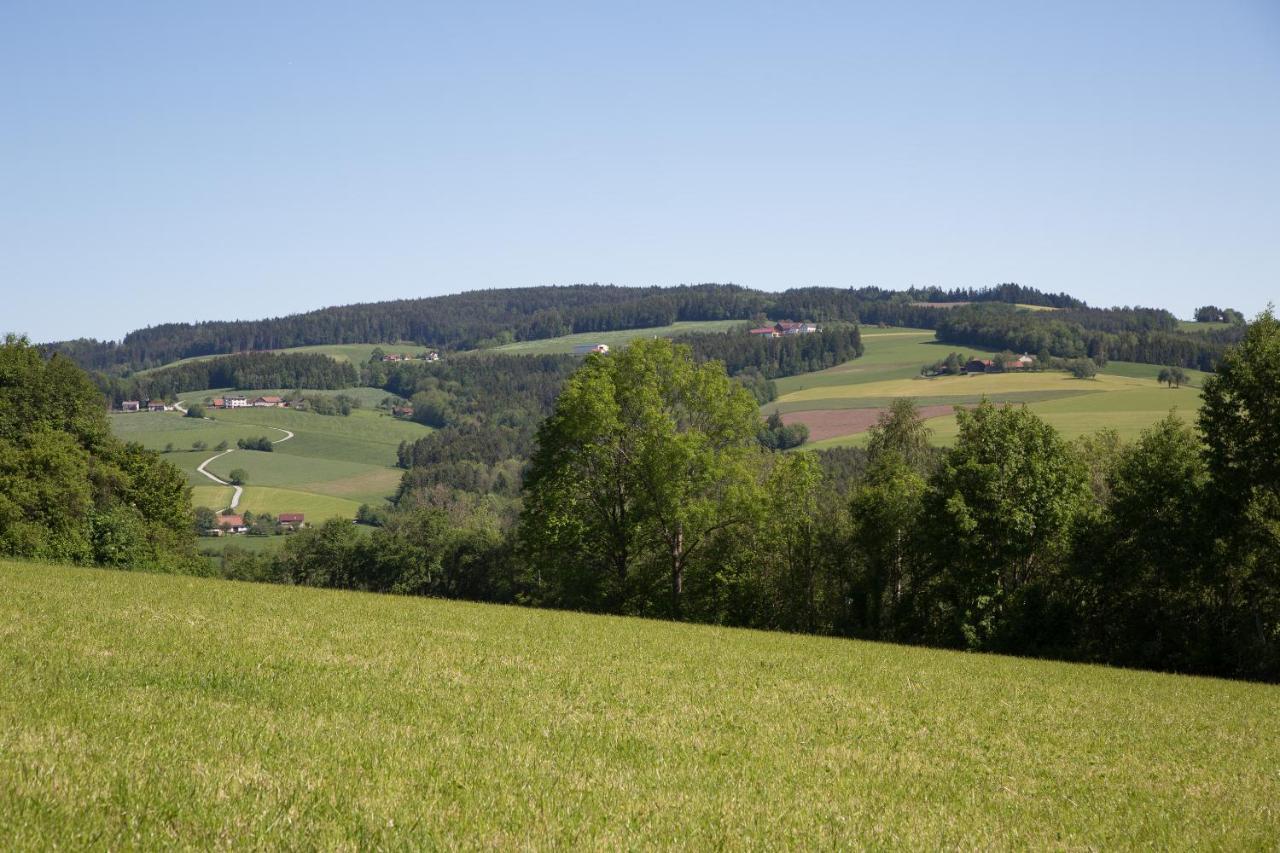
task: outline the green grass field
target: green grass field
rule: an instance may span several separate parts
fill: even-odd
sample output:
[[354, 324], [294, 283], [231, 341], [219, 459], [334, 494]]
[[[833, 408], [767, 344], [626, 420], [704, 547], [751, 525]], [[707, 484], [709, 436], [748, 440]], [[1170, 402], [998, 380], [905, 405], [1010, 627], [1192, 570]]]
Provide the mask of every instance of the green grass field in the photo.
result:
[[[826, 432], [839, 432], [839, 418], [831, 413], [849, 411], [849, 432], [825, 437], [817, 433], [806, 449], [864, 444], [866, 419], [859, 420], [851, 410], [881, 409], [896, 397], [910, 396], [922, 406], [972, 405], [985, 397], [996, 402], [1023, 404], [1071, 438], [1109, 426], [1130, 440], [1174, 409], [1186, 420], [1194, 420], [1200, 405], [1199, 388], [1206, 374], [1188, 369], [1192, 386], [1169, 390], [1155, 381], [1161, 366], [1112, 361], [1094, 380], [1077, 380], [1060, 371], [924, 378], [919, 375], [920, 368], [956, 351], [977, 356], [985, 351], [939, 343], [928, 330], [915, 330], [864, 328], [865, 356], [825, 371], [778, 379], [779, 399], [761, 408], [763, 412], [778, 411], [803, 423], [808, 412], [816, 425], [824, 418]], [[957, 430], [951, 411], [927, 420], [935, 441], [943, 446], [954, 442]]]
[[[215, 455], [215, 447], [224, 440], [233, 448], [238, 439], [265, 435], [275, 440], [292, 431], [294, 438], [275, 444], [273, 453], [237, 450], [211, 463], [206, 469], [225, 480], [233, 469], [243, 469], [249, 476], [240, 508], [276, 514], [282, 511], [307, 512], [309, 522], [332, 517], [350, 518], [361, 503], [380, 504], [396, 490], [402, 472], [394, 466], [400, 441], [412, 441], [429, 433], [430, 429], [369, 408], [354, 410], [350, 416], [326, 416], [286, 409], [246, 409], [211, 411], [211, 420], [187, 418], [177, 413], [142, 413], [110, 416], [113, 430], [118, 436], [161, 451], [171, 443], [176, 451], [165, 456], [182, 470], [193, 487], [193, 504], [218, 509], [226, 506], [233, 492], [196, 472], [196, 466]], [[205, 441], [207, 449], [198, 453], [190, 450], [193, 441]], [[204, 391], [186, 396], [189, 402], [202, 399]]]
[[614, 347], [622, 346], [635, 339], [658, 337], [669, 337], [698, 332], [725, 332], [740, 328], [746, 328], [749, 324], [741, 319], [721, 321], [704, 321], [678, 322], [667, 326], [615, 331], [575, 334], [541, 340], [517, 342], [479, 351], [487, 353], [520, 354], [543, 354], [570, 353], [577, 345], [602, 343]]
[[809, 637], [471, 604], [0, 561], [0, 846], [6, 848], [300, 848], [315, 849], [479, 847], [882, 848], [1275, 849], [1280, 841], [1280, 687]]

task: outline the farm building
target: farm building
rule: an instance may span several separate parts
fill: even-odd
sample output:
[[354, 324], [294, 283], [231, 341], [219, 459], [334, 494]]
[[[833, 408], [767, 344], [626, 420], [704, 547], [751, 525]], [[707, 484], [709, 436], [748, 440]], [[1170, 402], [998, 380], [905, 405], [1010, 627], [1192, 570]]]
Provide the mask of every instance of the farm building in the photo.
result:
[[764, 337], [776, 338], [786, 335], [809, 334], [818, 332], [819, 328], [816, 324], [807, 322], [781, 321], [772, 326], [766, 326], [750, 329], [748, 334]]
[[277, 523], [282, 527], [290, 529], [299, 529], [304, 526], [305, 521], [305, 517], [303, 513], [280, 513], [277, 517]]
[[148, 402], [147, 406], [148, 412], [162, 412], [167, 409], [163, 400], [159, 400], [153, 399]]
[[608, 344], [584, 344], [575, 346], [573, 352], [582, 355], [595, 353], [598, 354], [607, 354], [609, 350]]
[[140, 401], [134, 400], [130, 400], [126, 401], [123, 401], [121, 405], [122, 411], [128, 413], [135, 412], [139, 412], [141, 405]]
[[286, 405], [282, 397], [278, 396], [260, 396], [251, 401], [251, 406], [256, 407], [278, 407]]
[[248, 529], [244, 522], [243, 515], [220, 515], [218, 518], [218, 528], [224, 532], [233, 533], [245, 533]]
[[238, 396], [228, 396], [224, 398], [224, 407], [229, 409], [249, 407], [249, 402], [245, 396], [240, 395]]

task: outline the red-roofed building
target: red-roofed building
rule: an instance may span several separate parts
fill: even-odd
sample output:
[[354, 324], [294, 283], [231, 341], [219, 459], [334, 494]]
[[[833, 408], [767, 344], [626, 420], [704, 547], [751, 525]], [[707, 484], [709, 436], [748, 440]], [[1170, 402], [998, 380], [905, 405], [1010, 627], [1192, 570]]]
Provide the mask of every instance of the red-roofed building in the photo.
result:
[[303, 513], [280, 513], [277, 517], [277, 523], [282, 526], [294, 529], [304, 527], [305, 517]]
[[243, 515], [218, 515], [218, 527], [228, 532], [239, 533], [244, 533], [248, 529], [244, 522]]

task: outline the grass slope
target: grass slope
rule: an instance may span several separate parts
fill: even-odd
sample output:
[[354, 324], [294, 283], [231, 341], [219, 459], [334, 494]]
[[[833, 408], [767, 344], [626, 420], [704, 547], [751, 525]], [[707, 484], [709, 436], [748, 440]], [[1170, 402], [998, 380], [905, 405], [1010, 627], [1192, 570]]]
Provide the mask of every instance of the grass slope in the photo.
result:
[[1277, 687], [787, 635], [460, 603], [0, 562], [0, 845], [6, 848], [238, 847], [369, 848], [629, 846], [730, 847], [1174, 847], [1273, 848], [1280, 843], [1280, 691]]
[[[1200, 405], [1199, 387], [1207, 374], [1188, 369], [1192, 386], [1169, 390], [1156, 382], [1160, 366], [1113, 361], [1093, 380], [1077, 380], [1060, 371], [925, 378], [919, 376], [921, 366], [939, 360], [952, 351], [979, 355], [983, 350], [939, 343], [928, 330], [863, 329], [866, 352], [862, 358], [827, 370], [777, 380], [779, 399], [762, 408], [762, 412], [778, 411], [803, 423], [805, 412], [884, 408], [894, 397], [913, 396], [920, 405], [971, 405], [985, 397], [997, 402], [1022, 403], [1070, 438], [1109, 426], [1130, 440], [1175, 408], [1184, 419], [1193, 420]], [[928, 420], [937, 444], [953, 443], [958, 430], [951, 414]], [[864, 444], [867, 438], [866, 432], [852, 432], [805, 445], [807, 449]]]

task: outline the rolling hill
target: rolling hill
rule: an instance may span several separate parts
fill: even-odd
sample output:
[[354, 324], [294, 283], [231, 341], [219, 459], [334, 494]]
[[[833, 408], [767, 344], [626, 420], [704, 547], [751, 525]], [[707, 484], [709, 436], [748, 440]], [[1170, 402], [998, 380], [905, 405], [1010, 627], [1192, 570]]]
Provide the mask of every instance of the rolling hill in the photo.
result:
[[1280, 843], [1280, 687], [634, 619], [0, 561], [0, 843], [5, 847], [304, 847], [308, 848], [674, 846], [682, 847], [1273, 848]]
[[1022, 403], [1070, 438], [1110, 426], [1124, 438], [1131, 439], [1176, 408], [1184, 419], [1192, 420], [1200, 405], [1199, 386], [1206, 374], [1188, 369], [1192, 385], [1169, 390], [1156, 381], [1159, 366], [1112, 361], [1092, 380], [1076, 380], [1060, 370], [1021, 374], [987, 374], [921, 378], [920, 366], [940, 360], [954, 350], [978, 355], [984, 350], [939, 343], [929, 330], [863, 328], [864, 357], [826, 370], [777, 380], [779, 398], [761, 408], [764, 413], [779, 411], [787, 423], [806, 423], [812, 432], [808, 449], [862, 444], [879, 411], [897, 397], [915, 397], [939, 444], [951, 444], [956, 434], [953, 406], [975, 404], [985, 397], [997, 402]]
[[[315, 522], [330, 517], [352, 518], [361, 503], [379, 505], [396, 492], [401, 472], [396, 466], [396, 450], [401, 441], [412, 441], [429, 433], [431, 429], [368, 407], [354, 410], [349, 416], [328, 416], [286, 409], [258, 408], [212, 411], [208, 419], [187, 418], [176, 412], [120, 414], [110, 416], [114, 434], [156, 450], [174, 447], [166, 457], [184, 471], [193, 489], [193, 504], [219, 510], [227, 506], [234, 490], [220, 485], [197, 471], [199, 465], [217, 455], [214, 449], [222, 441], [234, 448], [239, 439], [267, 435], [276, 440], [287, 431], [293, 437], [274, 445], [274, 452], [236, 450], [209, 463], [205, 469], [224, 481], [238, 467], [249, 475], [239, 508], [261, 513], [302, 512]], [[344, 393], [363, 399], [367, 407], [387, 394], [377, 389], [352, 389]], [[189, 402], [197, 402], [211, 391], [198, 391], [183, 396]], [[205, 442], [205, 450], [191, 451], [192, 442]]]

